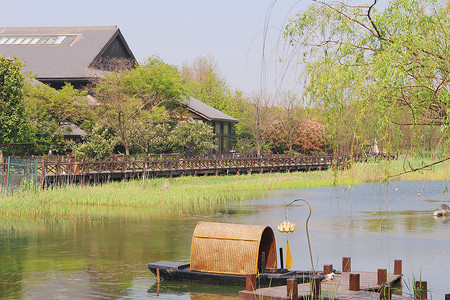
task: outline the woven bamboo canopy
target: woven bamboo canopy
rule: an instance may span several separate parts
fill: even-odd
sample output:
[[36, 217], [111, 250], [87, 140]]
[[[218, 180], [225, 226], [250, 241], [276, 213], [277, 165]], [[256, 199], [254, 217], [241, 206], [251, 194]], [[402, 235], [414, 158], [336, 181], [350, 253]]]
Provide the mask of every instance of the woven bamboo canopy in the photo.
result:
[[268, 226], [264, 226], [237, 224], [206, 222], [199, 222], [196, 227], [193, 234], [191, 249], [191, 262], [190, 266], [191, 270], [211, 273], [230, 274], [237, 275], [256, 274], [261, 267], [261, 258], [263, 251], [265, 254], [265, 264], [264, 269], [276, 269], [277, 265], [277, 257], [275, 240], [273, 230]]

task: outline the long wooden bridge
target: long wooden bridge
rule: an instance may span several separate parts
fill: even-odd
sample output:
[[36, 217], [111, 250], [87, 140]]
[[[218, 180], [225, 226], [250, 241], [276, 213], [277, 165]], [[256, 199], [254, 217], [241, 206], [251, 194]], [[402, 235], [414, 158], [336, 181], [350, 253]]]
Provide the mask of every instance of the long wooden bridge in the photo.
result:
[[362, 161], [361, 156], [319, 156], [266, 154], [261, 156], [237, 155], [226, 155], [191, 157], [181, 157], [174, 155], [154, 155], [141, 158], [127, 159], [123, 157], [114, 157], [103, 160], [76, 160], [70, 157], [59, 157], [51, 159], [40, 159], [38, 166], [38, 179], [44, 186], [56, 184], [68, 184], [79, 183], [84, 184], [133, 179], [145, 177], [171, 177], [187, 175], [212, 175], [241, 174], [275, 172], [307, 171], [327, 169], [331, 166], [344, 167], [349, 160], [356, 161]]

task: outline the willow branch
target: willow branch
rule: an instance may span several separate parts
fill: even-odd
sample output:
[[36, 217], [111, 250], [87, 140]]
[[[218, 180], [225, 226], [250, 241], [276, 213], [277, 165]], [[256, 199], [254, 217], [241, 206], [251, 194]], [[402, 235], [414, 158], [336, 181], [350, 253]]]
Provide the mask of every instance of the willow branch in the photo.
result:
[[356, 23], [358, 24], [370, 32], [376, 37], [381, 39], [386, 40], [386, 39], [380, 36], [377, 31], [369, 27], [365, 24], [359, 20], [341, 11], [329, 4], [321, 1], [315, 0], [313, 1], [321, 4], [325, 6], [339, 14], [343, 16], [351, 21]]
[[372, 25], [372, 26], [375, 30], [378, 36], [377, 37], [381, 38], [381, 35], [371, 16], [370, 13], [372, 9], [377, 3], [378, 0], [374, 0], [374, 2], [369, 8], [367, 14], [367, 16], [369, 20]]
[[444, 162], [450, 160], [450, 156], [446, 158], [441, 160], [424, 166], [419, 168], [415, 168], [411, 167], [410, 166], [411, 170], [401, 173], [393, 175], [389, 175], [389, 177], [397, 177], [405, 174], [414, 172], [426, 169], [433, 166]]

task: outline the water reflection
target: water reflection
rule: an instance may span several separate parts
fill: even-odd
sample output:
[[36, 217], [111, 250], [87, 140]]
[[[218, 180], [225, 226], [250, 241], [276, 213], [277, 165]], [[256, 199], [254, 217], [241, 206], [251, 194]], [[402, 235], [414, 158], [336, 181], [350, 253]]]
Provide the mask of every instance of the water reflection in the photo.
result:
[[145, 263], [149, 260], [189, 260], [190, 237], [195, 223], [190, 221], [103, 219], [97, 220], [61, 220], [57, 223], [40, 221], [21, 223], [20, 221], [3, 223], [1, 229], [0, 252], [1, 257], [0, 274], [0, 298], [10, 298], [45, 299], [45, 294], [70, 295], [77, 299], [80, 294], [91, 295], [126, 296], [133, 285], [133, 279], [137, 274], [145, 271]]
[[170, 297], [174, 298], [181, 295], [190, 296], [190, 299], [221, 299], [225, 300], [230, 299], [238, 299], [237, 295], [238, 291], [242, 290], [242, 287], [232, 286], [226, 286], [212, 285], [200, 283], [190, 282], [191, 283], [183, 282], [176, 282], [164, 281], [159, 284], [157, 283], [153, 284], [148, 291], [149, 296], [158, 297], [161, 299], [161, 297]]
[[[209, 216], [196, 216], [172, 219], [142, 218], [112, 218], [0, 221], [0, 298], [11, 299], [85, 298], [132, 299], [226, 299], [236, 299], [238, 289], [194, 284], [162, 282], [158, 291], [155, 278], [146, 268], [146, 263], [165, 260], [189, 262], [192, 234], [197, 223], [201, 220], [277, 226], [285, 217], [284, 205], [298, 198], [306, 199], [312, 206], [312, 216], [310, 222], [310, 234], [315, 265], [332, 264], [339, 270], [342, 256], [352, 256], [353, 270], [372, 271], [382, 267], [392, 271], [394, 259], [403, 259], [403, 271], [405, 275], [404, 293], [415, 279], [427, 280], [435, 299], [441, 299], [448, 291], [448, 282], [450, 266], [450, 227], [448, 218], [433, 219], [432, 213], [438, 204], [450, 202], [449, 194], [442, 193], [450, 182], [394, 182], [388, 186], [384, 184], [370, 184], [351, 187], [274, 191], [265, 197], [229, 207], [221, 213]], [[295, 233], [289, 234], [275, 233], [278, 248], [289, 240], [296, 269], [308, 270], [310, 266], [304, 223], [309, 212], [305, 204], [297, 203], [289, 211], [289, 219], [297, 225]]]

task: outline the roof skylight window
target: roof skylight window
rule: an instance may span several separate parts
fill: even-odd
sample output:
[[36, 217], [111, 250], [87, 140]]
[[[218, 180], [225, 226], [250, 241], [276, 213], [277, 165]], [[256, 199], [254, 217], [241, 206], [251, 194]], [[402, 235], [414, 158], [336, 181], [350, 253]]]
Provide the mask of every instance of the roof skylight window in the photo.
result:
[[22, 37], [17, 38], [14, 42], [14, 44], [19, 44], [25, 39]]
[[69, 44], [74, 40], [76, 36], [74, 35], [69, 35], [71, 36], [66, 36], [63, 42], [60, 43], [62, 44]]
[[56, 35], [48, 36], [40, 35], [18, 36], [0, 36], [0, 45], [68, 45], [72, 43], [76, 36], [77, 35]]
[[29, 44], [33, 44], [33, 45], [37, 43], [38, 42], [40, 38], [35, 38], [37, 37], [33, 38], [32, 39], [29, 43]]
[[17, 37], [13, 37], [9, 38], [6, 42], [6, 44], [11, 44], [15, 41]]
[[54, 44], [61, 44], [61, 42], [67, 37], [65, 36], [58, 36], [54, 42]]

